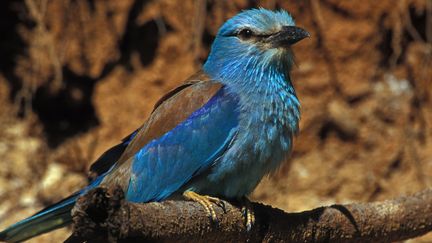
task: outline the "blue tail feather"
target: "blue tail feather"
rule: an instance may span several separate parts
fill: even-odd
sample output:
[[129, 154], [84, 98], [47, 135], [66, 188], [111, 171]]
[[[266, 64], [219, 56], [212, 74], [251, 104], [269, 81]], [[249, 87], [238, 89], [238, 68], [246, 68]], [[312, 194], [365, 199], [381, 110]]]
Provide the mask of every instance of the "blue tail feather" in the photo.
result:
[[58, 203], [47, 208], [39, 212], [32, 216], [17, 223], [12, 225], [0, 233], [0, 241], [13, 242], [20, 242], [30, 238], [37, 235], [42, 234], [55, 229], [66, 226], [72, 222], [71, 211], [74, 205], [76, 200], [81, 194], [77, 193], [63, 200]]

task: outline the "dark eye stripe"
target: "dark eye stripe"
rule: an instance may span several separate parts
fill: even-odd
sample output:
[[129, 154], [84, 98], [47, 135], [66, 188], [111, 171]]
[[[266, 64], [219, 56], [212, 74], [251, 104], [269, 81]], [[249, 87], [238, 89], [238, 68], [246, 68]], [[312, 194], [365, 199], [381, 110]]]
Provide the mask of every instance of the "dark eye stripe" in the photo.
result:
[[273, 34], [258, 34], [253, 31], [249, 29], [240, 29], [240, 30], [227, 34], [226, 34], [222, 36], [229, 37], [239, 37], [242, 33], [244, 31], [251, 31], [252, 33], [250, 37], [261, 39], [263, 38], [267, 38], [271, 36]]
[[271, 36], [273, 34], [258, 34], [260, 35], [255, 35], [256, 37], [263, 38], [267, 38]]

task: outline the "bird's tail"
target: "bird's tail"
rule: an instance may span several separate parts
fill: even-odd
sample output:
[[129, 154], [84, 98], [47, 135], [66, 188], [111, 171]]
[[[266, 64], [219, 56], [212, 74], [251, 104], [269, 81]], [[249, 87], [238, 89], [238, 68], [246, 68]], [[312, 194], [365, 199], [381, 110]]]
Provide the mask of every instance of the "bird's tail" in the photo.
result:
[[77, 198], [82, 194], [76, 193], [67, 198], [66, 198], [59, 202], [42, 210], [34, 215], [28, 218], [14, 224], [9, 227], [0, 233], [0, 241], [13, 242], [20, 242], [30, 238], [47, 232], [67, 225], [72, 222], [71, 211], [74, 205]]

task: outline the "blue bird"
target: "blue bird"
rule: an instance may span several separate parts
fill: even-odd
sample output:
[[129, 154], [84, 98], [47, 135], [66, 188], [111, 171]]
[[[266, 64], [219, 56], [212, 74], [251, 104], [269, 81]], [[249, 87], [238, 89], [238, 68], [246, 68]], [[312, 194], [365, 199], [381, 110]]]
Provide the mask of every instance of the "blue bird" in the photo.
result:
[[[273, 11], [260, 8], [243, 11], [227, 21], [220, 28], [212, 46], [210, 54], [201, 71], [191, 77], [182, 85], [168, 93], [158, 101], [148, 120], [138, 129], [126, 138], [118, 145], [108, 150], [90, 167], [96, 177], [88, 186], [65, 199], [11, 226], [0, 233], [0, 240], [11, 242], [22, 241], [71, 223], [71, 211], [77, 198], [92, 188], [99, 186], [109, 187], [117, 184], [123, 188], [127, 200], [140, 203], [163, 200], [180, 196], [200, 202], [212, 218], [216, 219], [212, 203], [218, 203], [221, 198], [243, 200], [252, 192], [264, 175], [276, 170], [292, 149], [293, 137], [297, 132], [300, 116], [300, 105], [290, 78], [290, 71], [294, 61], [290, 46], [310, 35], [306, 31], [296, 26], [292, 17], [285, 10]], [[246, 215], [248, 226], [253, 222], [253, 216]]]

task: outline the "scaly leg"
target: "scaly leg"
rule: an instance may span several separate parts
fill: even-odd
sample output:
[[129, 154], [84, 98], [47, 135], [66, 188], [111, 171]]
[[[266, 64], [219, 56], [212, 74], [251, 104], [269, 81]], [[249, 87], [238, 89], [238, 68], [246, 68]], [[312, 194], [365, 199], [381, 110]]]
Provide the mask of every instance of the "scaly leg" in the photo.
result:
[[212, 204], [212, 203], [216, 204], [221, 207], [225, 210], [225, 205], [223, 201], [222, 200], [218, 198], [205, 195], [201, 195], [192, 191], [185, 191], [183, 194], [184, 197], [188, 199], [199, 203], [202, 205], [213, 222], [217, 222], [217, 220], [216, 213]]
[[251, 202], [247, 197], [243, 197], [242, 201], [243, 203], [242, 211], [245, 218], [246, 227], [247, 231], [250, 231], [252, 227], [255, 222], [255, 216], [253, 210], [253, 208]]

